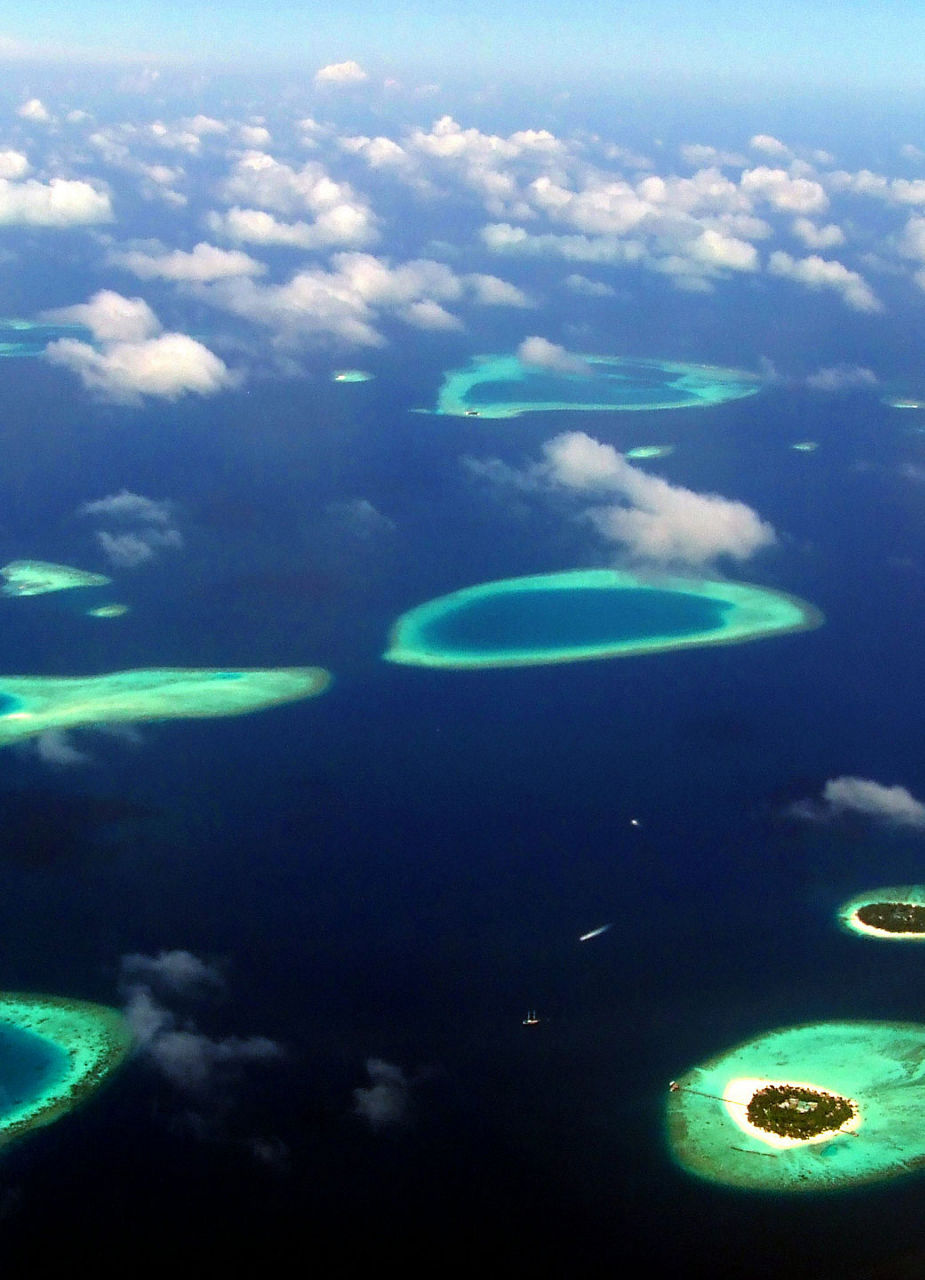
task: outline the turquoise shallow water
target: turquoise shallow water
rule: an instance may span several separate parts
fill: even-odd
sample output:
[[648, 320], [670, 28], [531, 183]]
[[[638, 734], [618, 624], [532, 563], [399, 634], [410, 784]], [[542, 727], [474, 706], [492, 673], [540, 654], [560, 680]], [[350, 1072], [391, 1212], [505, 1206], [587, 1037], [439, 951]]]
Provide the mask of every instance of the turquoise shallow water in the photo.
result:
[[68, 1055], [58, 1045], [38, 1035], [8, 1024], [0, 1024], [0, 1120], [18, 1111], [26, 1104], [42, 1094], [51, 1085], [66, 1075], [68, 1066]]
[[5, 715], [18, 710], [22, 708], [23, 704], [21, 700], [13, 695], [7, 694], [0, 690], [0, 715]]
[[673, 638], [720, 628], [726, 611], [721, 604], [708, 598], [646, 588], [613, 591], [574, 588], [567, 591], [557, 590], [518, 591], [471, 598], [464, 606], [435, 618], [423, 628], [428, 645], [453, 651], [488, 652], [569, 648], [659, 637]]
[[636, 404], [656, 405], [661, 399], [674, 403], [678, 398], [678, 389], [671, 384], [678, 375], [654, 368], [632, 368], [618, 375], [597, 373], [589, 377], [556, 375], [539, 371], [528, 371], [520, 381], [488, 381], [476, 384], [467, 393], [466, 400], [474, 407], [511, 403], [555, 403], [565, 406], [596, 402], [621, 407]]

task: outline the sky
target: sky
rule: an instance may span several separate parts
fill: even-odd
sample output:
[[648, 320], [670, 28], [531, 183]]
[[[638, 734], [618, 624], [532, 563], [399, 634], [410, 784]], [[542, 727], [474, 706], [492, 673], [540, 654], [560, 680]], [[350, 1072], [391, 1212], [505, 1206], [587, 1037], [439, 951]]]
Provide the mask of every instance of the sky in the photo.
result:
[[359, 59], [390, 75], [414, 65], [445, 73], [462, 69], [505, 78], [569, 77], [594, 83], [625, 79], [655, 79], [669, 72], [696, 80], [718, 76], [744, 83], [788, 84], [796, 90], [879, 88], [910, 90], [918, 85], [918, 58], [925, 20], [921, 6], [908, 0], [873, 7], [856, 0], [810, 0], [774, 6], [718, 0], [705, 7], [674, 0], [655, 0], [648, 4], [591, 0], [566, 13], [555, 0], [449, 3], [445, 0], [410, 0], [386, 5], [360, 0], [337, 6], [299, 0], [268, 6], [249, 0], [231, 0], [219, 8], [203, 0], [142, 0], [128, 7], [113, 0], [89, 0], [80, 6], [49, 0], [39, 6], [16, 0], [4, 6], [1, 34], [11, 50], [46, 57], [50, 49], [69, 58], [108, 56], [252, 64], [258, 58], [265, 68]]

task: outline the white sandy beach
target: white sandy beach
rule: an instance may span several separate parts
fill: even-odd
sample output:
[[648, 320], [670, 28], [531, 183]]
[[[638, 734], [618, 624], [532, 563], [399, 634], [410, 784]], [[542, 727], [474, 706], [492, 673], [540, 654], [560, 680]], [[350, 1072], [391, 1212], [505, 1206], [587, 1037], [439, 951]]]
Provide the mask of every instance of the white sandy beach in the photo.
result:
[[837, 1130], [829, 1130], [809, 1138], [801, 1139], [777, 1135], [751, 1124], [747, 1118], [747, 1107], [754, 1094], [761, 1089], [774, 1085], [779, 1086], [786, 1085], [823, 1092], [834, 1092], [820, 1085], [802, 1081], [786, 1080], [775, 1080], [751, 1077], [739, 1077], [729, 1080], [723, 1091], [723, 1099], [728, 1113], [736, 1125], [745, 1133], [768, 1145], [779, 1149], [810, 1145], [829, 1141], [834, 1133], [846, 1133], [857, 1129], [862, 1121], [858, 1104], [852, 1099], [848, 1099], [854, 1109], [854, 1115]]

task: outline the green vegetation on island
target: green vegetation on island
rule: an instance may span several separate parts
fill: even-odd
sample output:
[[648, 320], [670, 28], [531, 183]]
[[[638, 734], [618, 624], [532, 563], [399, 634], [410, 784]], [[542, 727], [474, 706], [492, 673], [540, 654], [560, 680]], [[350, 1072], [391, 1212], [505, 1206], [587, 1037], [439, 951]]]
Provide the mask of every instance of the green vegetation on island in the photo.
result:
[[925, 941], [925, 885], [906, 885], [883, 888], [857, 895], [839, 908], [838, 919], [843, 928], [857, 935], [894, 941], [915, 943]]
[[858, 1114], [851, 1101], [839, 1095], [798, 1085], [782, 1084], [771, 1084], [757, 1090], [752, 1096], [746, 1111], [748, 1121], [758, 1128], [783, 1137], [805, 1139], [839, 1129]]

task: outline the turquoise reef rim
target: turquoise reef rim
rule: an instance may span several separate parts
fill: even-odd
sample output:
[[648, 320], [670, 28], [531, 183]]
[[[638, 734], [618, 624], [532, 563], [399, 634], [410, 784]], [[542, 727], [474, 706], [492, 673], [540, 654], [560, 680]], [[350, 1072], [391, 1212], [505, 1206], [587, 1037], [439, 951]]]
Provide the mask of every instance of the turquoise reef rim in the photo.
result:
[[529, 412], [563, 410], [598, 411], [648, 410], [691, 407], [705, 407], [758, 393], [764, 384], [759, 376], [740, 370], [646, 358], [587, 355], [578, 357], [589, 365], [589, 375], [557, 373], [523, 364], [515, 355], [476, 355], [466, 367], [447, 372], [438, 394], [437, 406], [431, 412], [441, 415], [468, 416], [503, 419]]
[[880, 903], [900, 904], [925, 908], [925, 885], [907, 885], [881, 888], [856, 895], [838, 909], [838, 920], [842, 928], [856, 935], [895, 942], [918, 943], [925, 942], [925, 932], [900, 931], [877, 928], [860, 920], [857, 913], [864, 907]]
[[93, 724], [241, 715], [324, 693], [331, 681], [330, 672], [316, 667], [253, 669], [139, 669], [88, 677], [0, 677], [0, 747], [51, 729], [64, 729]]
[[[808, 603], [787, 594], [748, 584], [671, 576], [648, 577], [618, 569], [585, 569], [513, 578], [475, 585], [421, 604], [400, 616], [393, 626], [384, 659], [401, 664], [460, 669], [511, 667], [641, 655], [693, 646], [736, 643], [813, 628], [824, 622], [823, 615]], [[562, 627], [573, 627], [585, 620], [599, 632], [593, 637], [569, 636]], [[516, 638], [498, 641], [498, 626], [516, 629]], [[673, 632], [663, 625], [667, 613], [676, 624]], [[490, 633], [490, 624], [497, 626], [494, 639]], [[646, 635], [647, 624], [658, 628]], [[600, 631], [609, 625], [609, 638]]]
[[12, 1064], [0, 1058], [0, 1145], [6, 1144], [72, 1110], [98, 1089], [127, 1056], [133, 1043], [130, 1030], [118, 1010], [82, 1001], [54, 996], [0, 992], [0, 1046], [5, 1045], [1, 1034], [6, 1030], [6, 1053], [20, 1052], [27, 1060], [34, 1078], [32, 1089], [25, 1088], [21, 1077], [13, 1083]]
[[[893, 1177], [925, 1166], [925, 1024], [847, 1021], [809, 1024], [772, 1031], [697, 1066], [672, 1083], [667, 1106], [667, 1138], [675, 1158], [683, 1168], [709, 1180], [749, 1190], [819, 1192]], [[770, 1082], [803, 1085], [842, 1096], [852, 1102], [856, 1114], [852, 1124], [812, 1139], [780, 1144], [746, 1123], [747, 1096]]]

